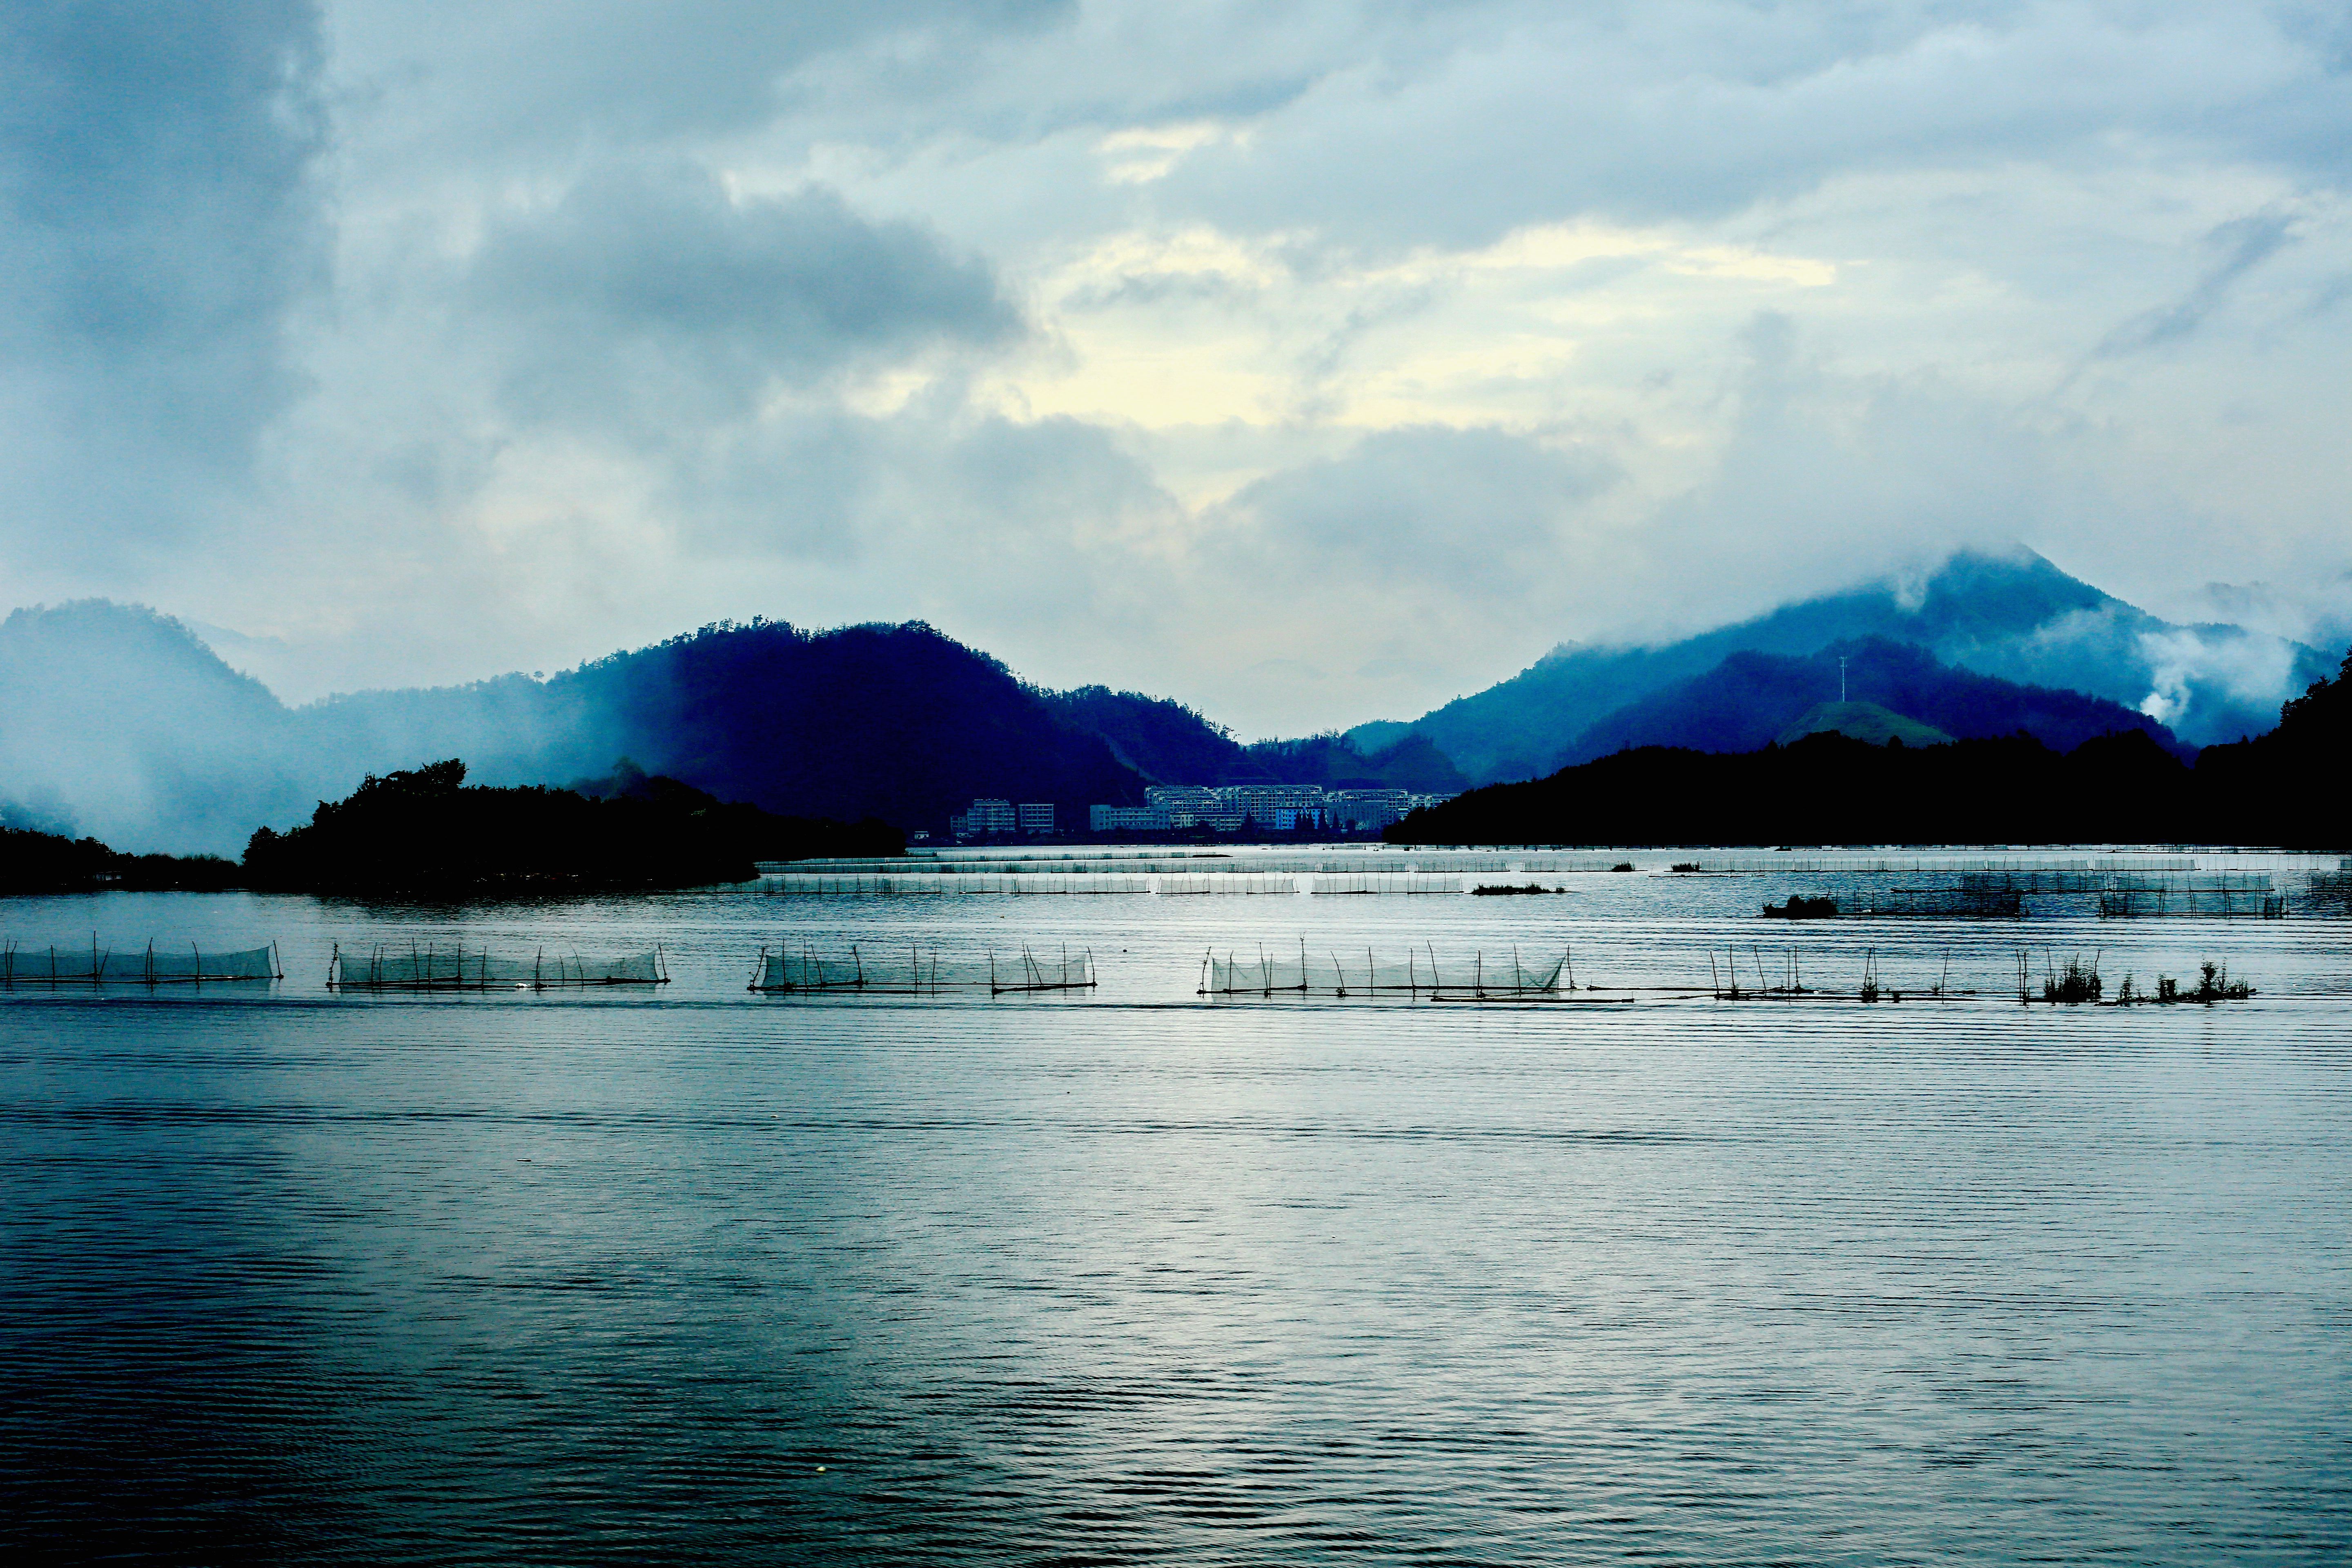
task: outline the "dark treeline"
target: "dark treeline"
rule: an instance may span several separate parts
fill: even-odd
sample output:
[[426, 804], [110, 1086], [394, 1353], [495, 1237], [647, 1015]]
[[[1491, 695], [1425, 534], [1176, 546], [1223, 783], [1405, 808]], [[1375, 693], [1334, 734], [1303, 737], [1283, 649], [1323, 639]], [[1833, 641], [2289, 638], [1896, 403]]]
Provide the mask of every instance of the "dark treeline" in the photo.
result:
[[215, 891], [241, 885], [243, 872], [236, 862], [214, 856], [175, 857], [159, 854], [135, 855], [117, 852], [98, 839], [0, 827], [0, 894], [75, 892], [103, 887], [142, 891], [172, 890]]
[[257, 889], [310, 892], [464, 894], [675, 888], [747, 880], [759, 859], [790, 859], [819, 855], [894, 855], [904, 847], [899, 832], [872, 819], [856, 824], [776, 816], [747, 804], [727, 804], [671, 778], [650, 777], [625, 763], [613, 778], [579, 788], [466, 786], [464, 763], [451, 760], [367, 780], [345, 801], [320, 804], [310, 824], [281, 834], [266, 827], [255, 833], [245, 856], [246, 884]]
[[2095, 738], [2062, 754], [2026, 736], [1916, 748], [1878, 747], [1830, 733], [1732, 755], [1652, 746], [1622, 752], [1525, 784], [1490, 786], [1412, 815], [1387, 833], [1394, 842], [1647, 844], [2221, 842], [2329, 849], [2352, 847], [2344, 803], [2347, 764], [2352, 766], [2352, 656], [2340, 675], [2284, 705], [2279, 728], [2252, 741], [2206, 748], [2190, 768], [2137, 730]]
[[682, 888], [750, 879], [757, 860], [901, 854], [903, 835], [873, 819], [853, 824], [772, 815], [748, 804], [727, 804], [673, 779], [648, 775], [624, 759], [611, 777], [561, 788], [467, 786], [465, 763], [452, 760], [367, 780], [345, 801], [319, 804], [310, 822], [282, 834], [265, 826], [252, 836], [242, 865], [219, 858], [118, 854], [98, 840], [0, 827], [0, 893], [249, 889], [323, 893], [457, 896]]

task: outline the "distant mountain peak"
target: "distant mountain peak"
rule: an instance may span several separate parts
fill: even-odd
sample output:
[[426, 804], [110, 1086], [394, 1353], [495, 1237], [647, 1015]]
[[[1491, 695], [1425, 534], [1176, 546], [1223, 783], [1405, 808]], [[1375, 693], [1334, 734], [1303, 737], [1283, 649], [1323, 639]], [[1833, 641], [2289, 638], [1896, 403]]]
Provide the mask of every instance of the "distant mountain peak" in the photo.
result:
[[[2025, 686], [2078, 692], [2156, 717], [2192, 745], [2270, 729], [2281, 701], [2326, 672], [2333, 661], [2313, 649], [2245, 628], [2175, 626], [2071, 574], [2021, 544], [2012, 549], [1957, 551], [1930, 571], [1891, 574], [1687, 637], [1653, 644], [1559, 645], [1514, 678], [1433, 710], [1403, 728], [1428, 737], [1477, 784], [1538, 776], [1590, 750], [1585, 738], [1613, 713], [1742, 652], [1802, 658], [1854, 639], [1878, 637], [1923, 648], [1948, 665]], [[1391, 742], [1400, 731], [1386, 723], [1349, 731]]]

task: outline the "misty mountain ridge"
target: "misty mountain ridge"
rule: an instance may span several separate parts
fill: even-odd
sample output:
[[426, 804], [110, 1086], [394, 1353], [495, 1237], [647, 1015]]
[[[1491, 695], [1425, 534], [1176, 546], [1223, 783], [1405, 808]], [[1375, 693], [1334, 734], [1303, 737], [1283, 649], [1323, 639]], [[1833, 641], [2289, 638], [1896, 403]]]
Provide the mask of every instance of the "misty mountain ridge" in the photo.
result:
[[[917, 622], [804, 631], [779, 622], [722, 623], [542, 679], [515, 673], [462, 686], [355, 692], [290, 709], [170, 616], [94, 599], [15, 612], [1, 623], [0, 823], [101, 837], [123, 849], [236, 852], [257, 826], [289, 826], [375, 775], [458, 756], [485, 785], [541, 784], [605, 774], [617, 758], [779, 815], [935, 828], [978, 795], [1055, 803], [1064, 826], [1082, 826], [1087, 805], [1136, 803], [1145, 784], [1264, 781], [1450, 791], [1487, 779], [1528, 776], [1640, 742], [1734, 751], [1766, 744], [1836, 690], [1816, 655], [1843, 644], [1887, 685], [1855, 684], [1853, 696], [1956, 737], [2025, 731], [2057, 747], [2101, 728], [2139, 728], [2167, 745], [2270, 729], [2277, 699], [2246, 694], [2265, 682], [2297, 691], [2328, 668], [2313, 649], [2234, 626], [2172, 626], [2022, 553], [2011, 559], [1963, 554], [1913, 587], [1875, 583], [1664, 647], [1559, 649], [1526, 673], [1412, 721], [1249, 745], [1180, 702], [1095, 686], [1058, 693], [1024, 684], [997, 660]], [[2149, 710], [2182, 714], [2168, 730]]]
[[2301, 643], [2226, 624], [2183, 626], [2166, 622], [2064, 573], [2039, 555], [2022, 549], [2008, 556], [1960, 552], [1923, 580], [1887, 579], [1785, 606], [1752, 619], [1660, 646], [1559, 647], [1518, 675], [1405, 723], [1380, 722], [1348, 731], [1360, 745], [1387, 744], [1407, 731], [1426, 735], [1477, 783], [1540, 776], [1596, 752], [1586, 736], [1616, 710], [1675, 683], [1700, 676], [1738, 652], [1806, 658], [1839, 642], [1874, 637], [1925, 647], [1946, 665], [2023, 685], [2084, 692], [2158, 721], [2187, 744], [2202, 745], [2263, 732], [2274, 723], [2279, 702], [2327, 673], [2334, 661]]
[[1711, 752], [1654, 745], [1622, 750], [1534, 781], [1486, 786], [1412, 814], [1386, 833], [1392, 842], [1471, 844], [1937, 844], [2190, 843], [2207, 841], [2215, 825], [2227, 825], [2235, 842], [2341, 851], [2347, 845], [2342, 780], [2352, 767], [2352, 654], [2334, 678], [2323, 677], [2283, 706], [2278, 724], [2261, 736], [2200, 749], [2191, 768], [2145, 728], [2100, 733], [2063, 752], [2025, 733], [1925, 747], [1877, 745], [1830, 731], [1747, 752]]
[[780, 623], [721, 624], [541, 679], [515, 674], [458, 687], [358, 692], [289, 710], [252, 679], [237, 674], [182, 624], [144, 607], [86, 601], [14, 613], [0, 626], [0, 675], [14, 696], [0, 712], [0, 815], [9, 826], [95, 835], [120, 847], [236, 852], [257, 826], [289, 828], [365, 779], [456, 756], [485, 785], [551, 784], [608, 773], [616, 758], [781, 816], [934, 824], [980, 794], [1050, 802], [1078, 815], [1091, 802], [1140, 803], [1142, 781], [1098, 736], [1067, 726], [1000, 663], [917, 623], [808, 633]]
[[[1900, 732], [1907, 744], [2026, 734], [2063, 753], [2098, 735], [2137, 730], [2179, 758], [2192, 754], [2168, 728], [2133, 709], [2084, 693], [2031, 686], [1948, 666], [1923, 648], [1880, 637], [1838, 643], [1804, 658], [1750, 652], [1733, 653], [1706, 673], [1668, 686], [1623, 707], [1587, 731], [1563, 757], [1565, 767], [1631, 749], [1657, 745], [1706, 752], [1744, 752], [1827, 727], [1877, 744]], [[1866, 709], [1860, 732], [1840, 724], [1805, 724], [1815, 710], [1840, 707], [1842, 658], [1847, 709]]]
[[1428, 794], [1466, 788], [1466, 781], [1447, 757], [1424, 737], [1408, 731], [1367, 748], [1335, 731], [1299, 739], [1240, 742], [1226, 729], [1177, 701], [1095, 685], [1066, 691], [1036, 690], [1037, 696], [1067, 724], [1102, 738], [1118, 760], [1154, 784], [1217, 784], [1263, 782], [1345, 787], [1393, 787]]
[[779, 816], [935, 828], [977, 795], [1055, 803], [1063, 826], [1083, 826], [1089, 804], [1139, 804], [1144, 784], [1248, 781], [1382, 784], [1437, 792], [1463, 785], [1449, 762], [1420, 736], [1366, 758], [1337, 735], [1245, 746], [1181, 703], [1097, 687], [1059, 693], [1024, 685], [1000, 662], [919, 623], [807, 632], [779, 622], [723, 623], [540, 679], [517, 673], [461, 686], [362, 691], [289, 709], [258, 681], [235, 671], [184, 624], [145, 607], [85, 601], [13, 613], [0, 626], [0, 675], [15, 696], [0, 712], [0, 823], [101, 838], [120, 847], [236, 854], [258, 826], [288, 829], [363, 781], [456, 756], [482, 785], [552, 784], [606, 776], [616, 761]]

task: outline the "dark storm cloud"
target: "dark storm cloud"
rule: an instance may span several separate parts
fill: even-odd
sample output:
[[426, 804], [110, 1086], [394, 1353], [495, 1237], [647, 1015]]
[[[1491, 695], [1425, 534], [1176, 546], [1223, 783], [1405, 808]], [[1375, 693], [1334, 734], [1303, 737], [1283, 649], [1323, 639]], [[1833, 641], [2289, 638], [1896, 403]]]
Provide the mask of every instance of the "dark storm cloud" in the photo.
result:
[[488, 328], [514, 332], [514, 358], [502, 386], [509, 407], [523, 416], [597, 426], [614, 417], [664, 426], [735, 415], [771, 382], [806, 386], [842, 368], [914, 353], [934, 345], [998, 343], [1019, 331], [1020, 320], [984, 264], [950, 255], [934, 235], [912, 223], [868, 223], [826, 189], [736, 200], [705, 170], [682, 163], [600, 170], [548, 209], [498, 221], [474, 259], [467, 300]]
[[9, 432], [0, 486], [9, 500], [0, 563], [88, 559], [183, 531], [207, 501], [241, 479], [254, 437], [294, 390], [283, 356], [284, 316], [318, 271], [320, 231], [310, 169], [324, 136], [318, 107], [319, 19], [312, 5], [290, 0], [230, 0], [201, 5], [20, 3], [0, 10], [0, 414]]

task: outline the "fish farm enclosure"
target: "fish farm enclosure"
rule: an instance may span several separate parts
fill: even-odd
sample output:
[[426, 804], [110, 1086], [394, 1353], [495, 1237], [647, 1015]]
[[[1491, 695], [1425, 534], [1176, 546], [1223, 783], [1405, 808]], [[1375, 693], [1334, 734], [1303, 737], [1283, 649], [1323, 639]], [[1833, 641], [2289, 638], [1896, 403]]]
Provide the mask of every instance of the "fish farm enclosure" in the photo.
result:
[[564, 1562], [1631, 1562], [2320, 1563], [2352, 1556], [2352, 870], [2336, 858], [2218, 850], [1740, 851], [1165, 852], [1114, 861], [1003, 855], [786, 869], [746, 886], [671, 894], [432, 905], [226, 892], [15, 897], [0, 905], [0, 1049], [6, 1050], [5, 1511], [46, 1560], [541, 1563], [593, 1532]]
[[[2131, 987], [2128, 1000], [2200, 995], [2198, 965], [2211, 958], [2275, 995], [2352, 986], [2352, 975], [2269, 976], [2227, 931], [2242, 924], [2352, 930], [2352, 870], [2342, 858], [2252, 852], [1525, 851], [1341, 850], [1199, 853], [1171, 849], [1143, 853], [964, 854], [772, 867], [752, 885], [657, 901], [675, 914], [718, 912], [740, 931], [730, 956], [665, 920], [633, 919], [625, 931], [574, 917], [568, 928], [483, 909], [457, 923], [375, 920], [356, 905], [349, 929], [320, 928], [324, 951], [297, 949], [290, 969], [277, 942], [226, 946], [210, 928], [172, 935], [88, 930], [122, 902], [76, 904], [88, 935], [53, 941], [57, 923], [0, 938], [0, 990], [242, 985], [352, 996], [444, 992], [646, 994], [710, 994], [715, 987], [776, 1000], [875, 997], [1266, 1000], [1601, 1002], [2042, 999], [2037, 975], [2075, 957]], [[1091, 893], [1046, 919], [993, 913]], [[249, 898], [253, 924], [271, 924], [266, 910], [315, 906]], [[1772, 938], [1734, 934], [1749, 923], [1782, 927]], [[1147, 947], [1117, 939], [1139, 919]]]

